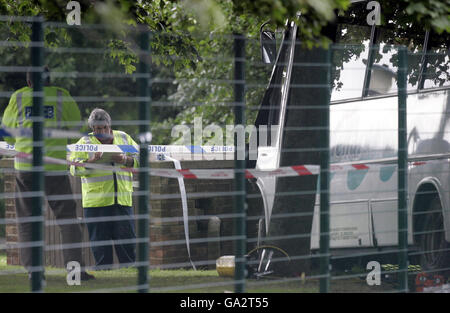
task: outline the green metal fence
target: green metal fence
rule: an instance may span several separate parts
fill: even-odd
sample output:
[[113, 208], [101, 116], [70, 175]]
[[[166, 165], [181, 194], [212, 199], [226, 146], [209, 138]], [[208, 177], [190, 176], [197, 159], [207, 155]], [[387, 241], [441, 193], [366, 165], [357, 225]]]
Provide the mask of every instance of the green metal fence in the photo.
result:
[[[23, 74], [30, 68], [33, 76], [32, 114], [33, 174], [32, 243], [21, 243], [14, 224], [25, 222], [14, 214], [14, 173], [10, 157], [14, 150], [3, 147], [2, 176], [10, 183], [1, 195], [9, 204], [11, 214], [0, 219], [6, 228], [7, 241], [0, 251], [6, 254], [6, 264], [1, 264], [0, 291], [9, 292], [11, 281], [18, 281], [19, 292], [63, 291], [214, 292], [233, 291], [238, 292], [416, 292], [421, 281], [429, 281], [428, 287], [445, 288], [448, 270], [448, 210], [449, 106], [448, 73], [431, 77], [436, 68], [448, 65], [448, 51], [410, 51], [403, 46], [390, 46], [396, 69], [394, 93], [371, 95], [365, 90], [343, 81], [345, 67], [372, 79], [377, 59], [368, 55], [372, 68], [365, 66], [363, 54], [372, 49], [381, 54], [386, 52], [376, 46], [336, 44], [327, 49], [307, 50], [295, 37], [281, 42], [277, 62], [268, 66], [259, 60], [260, 40], [241, 33], [214, 38], [222, 48], [194, 60], [186, 59], [194, 69], [183, 78], [173, 60], [178, 57], [159, 54], [152, 43], [181, 40], [164, 33], [153, 32], [141, 25], [121, 28], [122, 35], [112, 32], [104, 25], [84, 25], [74, 30], [62, 24], [47, 22], [40, 18], [2, 17], [3, 28], [11, 19], [32, 29], [32, 42], [15, 42], [1, 37], [0, 48], [17, 53], [0, 64], [2, 75]], [[66, 82], [86, 121], [93, 107], [105, 107], [113, 117], [113, 126], [125, 130], [139, 145], [139, 167], [135, 172], [134, 207], [136, 260], [123, 270], [115, 262], [108, 272], [87, 264], [86, 269], [97, 277], [94, 281], [83, 281], [80, 286], [65, 286], [66, 268], [61, 269], [62, 248], [73, 247], [68, 243], [60, 242], [58, 230], [46, 231], [47, 227], [73, 223], [89, 224], [90, 219], [85, 217], [67, 221], [48, 221], [44, 189], [46, 139], [55, 134], [45, 127], [44, 66], [53, 63], [52, 78], [60, 83]], [[258, 154], [258, 158], [269, 155], [278, 141], [278, 170], [250, 157], [252, 141], [248, 138], [241, 144], [238, 131], [232, 133], [232, 152], [215, 154], [218, 160], [209, 160], [205, 151], [195, 160], [196, 149], [212, 142], [211, 137], [225, 131], [227, 123], [235, 127], [256, 124], [265, 118], [269, 132], [261, 132], [263, 123], [258, 124], [259, 137], [271, 140]], [[398, 146], [376, 152], [358, 144], [357, 139], [369, 133], [375, 142], [385, 134], [374, 133], [383, 130]], [[29, 281], [13, 250], [28, 245], [32, 246], [32, 273]], [[189, 152], [166, 153], [155, 151], [173, 143], [174, 133], [190, 141]], [[86, 233], [77, 246], [83, 249], [85, 259], [94, 263], [90, 249], [110, 242], [88, 240]], [[210, 130], [207, 139], [197, 139], [195, 118], [202, 115]], [[346, 89], [360, 91], [362, 96], [335, 100], [332, 95]], [[372, 190], [359, 190], [365, 175], [378, 178]], [[380, 127], [346, 125], [359, 120], [351, 115], [361, 114], [361, 124], [373, 118]], [[409, 84], [416, 70], [420, 74], [421, 86], [412, 91]], [[2, 83], [3, 110], [13, 90], [4, 90], [12, 85]], [[431, 122], [425, 121], [427, 113], [439, 125], [437, 134], [429, 134]], [[215, 261], [230, 255], [235, 256], [229, 268]], [[342, 53], [351, 55], [344, 67], [335, 63]], [[79, 203], [83, 194], [66, 190], [58, 198], [74, 195]], [[409, 125], [414, 115], [423, 115], [424, 124]], [[442, 84], [425, 89], [427, 79], [442, 80]], [[426, 108], [432, 97], [439, 100], [440, 109]], [[293, 163], [289, 153], [311, 161], [307, 163]], [[428, 56], [428, 66], [407, 63]], [[362, 113], [354, 109], [379, 102], [379, 113], [374, 105]], [[90, 130], [85, 127], [70, 139], [76, 141]], [[393, 260], [397, 266], [368, 267]], [[115, 222], [114, 217], [104, 216], [94, 222]], [[425, 183], [414, 181], [415, 177], [436, 177]], [[397, 117], [395, 129], [390, 128], [391, 115]], [[207, 178], [199, 178], [198, 168], [205, 170]], [[29, 52], [30, 62], [17, 59]], [[434, 263], [434, 268], [410, 267]], [[396, 191], [389, 186], [396, 174]], [[74, 46], [56, 46], [59, 40]], [[136, 72], [123, 72], [123, 67], [128, 71], [137, 64]], [[192, 74], [200, 68], [205, 77]], [[394, 220], [396, 228], [383, 227]], [[284, 116], [285, 120], [279, 124], [272, 122]], [[379, 281], [374, 285], [369, 280], [373, 277]], [[421, 261], [410, 264], [414, 256]], [[46, 233], [56, 238], [44, 238]]]

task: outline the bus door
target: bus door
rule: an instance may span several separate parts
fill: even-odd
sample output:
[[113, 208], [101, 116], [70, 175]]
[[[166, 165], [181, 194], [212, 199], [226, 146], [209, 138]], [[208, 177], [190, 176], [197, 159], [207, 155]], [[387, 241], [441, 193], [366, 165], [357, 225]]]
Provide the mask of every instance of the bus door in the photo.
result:
[[[279, 163], [281, 150], [280, 141], [280, 129], [284, 119], [289, 83], [288, 77], [290, 76], [291, 68], [291, 59], [297, 26], [291, 24], [285, 31], [276, 63], [268, 88], [264, 96], [255, 124], [257, 128], [259, 137], [258, 152], [256, 164], [256, 169], [267, 170], [275, 169], [279, 167]], [[277, 177], [266, 177], [262, 178], [257, 178], [256, 182], [262, 197], [264, 209], [264, 232], [268, 233], [275, 197], [277, 181]]]

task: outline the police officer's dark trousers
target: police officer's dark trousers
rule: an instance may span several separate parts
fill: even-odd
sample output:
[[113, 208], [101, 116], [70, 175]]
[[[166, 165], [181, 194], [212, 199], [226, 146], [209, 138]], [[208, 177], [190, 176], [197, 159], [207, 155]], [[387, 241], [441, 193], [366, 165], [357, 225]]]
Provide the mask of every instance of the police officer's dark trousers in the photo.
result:
[[135, 259], [135, 237], [136, 239], [133, 211], [131, 207], [124, 206], [116, 204], [111, 206], [101, 207], [84, 208], [85, 221], [87, 226], [91, 243], [91, 247], [96, 263], [96, 269], [101, 270], [111, 269], [114, 262], [113, 257], [113, 245], [119, 262], [120, 266], [130, 266], [134, 265]]
[[[57, 174], [50, 172], [45, 177], [45, 191], [50, 209], [51, 209], [56, 220], [66, 219], [62, 225], [58, 225], [61, 234], [63, 254], [65, 264], [71, 261], [78, 261], [83, 268], [84, 264], [82, 258], [82, 251], [81, 247], [82, 235], [81, 227], [77, 220], [77, 215], [76, 213], [77, 205], [73, 195], [68, 174], [61, 172]], [[19, 239], [21, 246], [19, 252], [21, 264], [29, 271], [32, 264], [32, 257], [31, 248], [25, 246], [31, 244], [32, 239], [32, 223], [28, 222], [22, 222], [21, 219], [25, 219], [32, 216], [33, 197], [26, 193], [31, 193], [32, 189], [32, 172], [16, 170], [16, 194], [15, 202], [18, 221]], [[67, 249], [64, 245], [70, 246]]]

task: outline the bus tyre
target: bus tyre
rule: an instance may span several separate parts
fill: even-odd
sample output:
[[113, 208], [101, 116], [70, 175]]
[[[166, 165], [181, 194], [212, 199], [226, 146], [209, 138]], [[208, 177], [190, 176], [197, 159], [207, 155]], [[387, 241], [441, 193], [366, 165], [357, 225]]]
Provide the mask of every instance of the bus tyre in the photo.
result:
[[423, 270], [431, 271], [435, 274], [441, 274], [448, 275], [450, 271], [448, 269], [450, 265], [450, 244], [445, 239], [445, 232], [443, 220], [442, 208], [440, 200], [438, 196], [435, 196], [430, 203], [429, 210], [425, 211], [423, 215], [423, 222], [420, 235], [418, 235], [418, 242], [421, 253], [418, 259]]

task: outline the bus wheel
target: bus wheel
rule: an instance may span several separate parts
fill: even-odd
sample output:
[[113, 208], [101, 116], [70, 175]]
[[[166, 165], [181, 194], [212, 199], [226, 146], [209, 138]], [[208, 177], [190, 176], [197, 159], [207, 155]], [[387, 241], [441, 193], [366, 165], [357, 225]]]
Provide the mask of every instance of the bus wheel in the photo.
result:
[[421, 232], [418, 236], [418, 242], [421, 253], [419, 258], [422, 269], [432, 271], [436, 274], [448, 274], [448, 268], [450, 265], [450, 244], [445, 239], [445, 231], [443, 221], [442, 206], [439, 197], [435, 196], [430, 203], [429, 211], [424, 212], [424, 221], [422, 225]]

